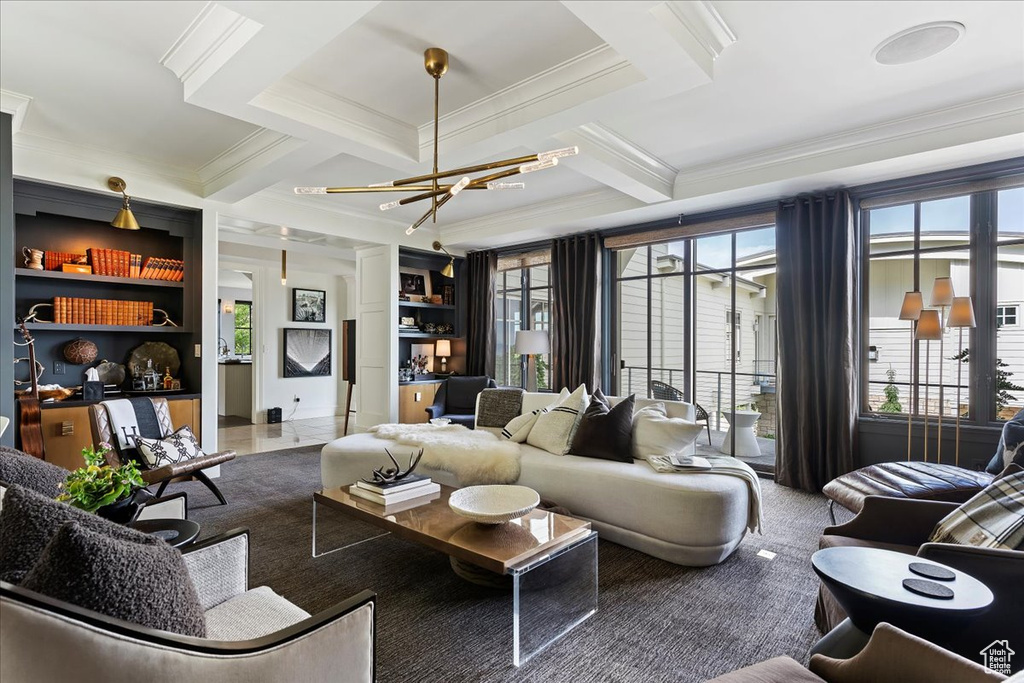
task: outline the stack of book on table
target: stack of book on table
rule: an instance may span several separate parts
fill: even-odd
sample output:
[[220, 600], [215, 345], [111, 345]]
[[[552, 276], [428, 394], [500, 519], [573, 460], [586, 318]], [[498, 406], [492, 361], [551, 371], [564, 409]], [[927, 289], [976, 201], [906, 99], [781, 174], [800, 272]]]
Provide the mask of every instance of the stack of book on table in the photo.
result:
[[428, 477], [416, 474], [412, 474], [398, 481], [389, 483], [370, 483], [360, 480], [348, 488], [350, 495], [374, 502], [384, 506], [390, 512], [394, 506], [400, 505], [402, 509], [409, 509], [418, 505], [438, 498], [440, 494], [440, 485], [434, 482]]

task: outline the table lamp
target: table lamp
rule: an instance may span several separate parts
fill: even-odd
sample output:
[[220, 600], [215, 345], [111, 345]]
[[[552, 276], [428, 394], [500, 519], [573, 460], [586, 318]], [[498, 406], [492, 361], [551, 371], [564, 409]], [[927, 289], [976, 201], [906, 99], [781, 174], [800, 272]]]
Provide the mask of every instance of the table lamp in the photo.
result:
[[527, 357], [527, 391], [536, 392], [537, 388], [536, 363], [535, 356], [550, 353], [550, 345], [548, 333], [542, 330], [521, 330], [516, 333], [515, 346], [515, 352]]
[[920, 317], [923, 306], [923, 298], [921, 292], [917, 291], [906, 292], [898, 319], [911, 321], [910, 327], [911, 335], [909, 376], [908, 385], [908, 406], [907, 457], [909, 462], [911, 458], [911, 445], [913, 402], [914, 387], [913, 383], [914, 369], [914, 358], [916, 323]]
[[450, 340], [444, 339], [435, 341], [435, 347], [434, 354], [441, 359], [441, 374], [447, 374], [446, 364], [447, 358], [451, 356], [451, 349]]
[[942, 339], [942, 328], [938, 311], [932, 309], [922, 310], [917, 324], [916, 339], [926, 341], [925, 397], [924, 410], [924, 461], [928, 462], [928, 408], [930, 377], [929, 371], [930, 353], [930, 341]]
[[[939, 317], [940, 329], [946, 327], [946, 307], [951, 305], [955, 295], [950, 277], [935, 277], [933, 284], [933, 288], [931, 296], [931, 306], [938, 306], [940, 310]], [[939, 384], [939, 410], [937, 456], [937, 462], [941, 462], [941, 437], [944, 412], [944, 387], [943, 383], [944, 355], [944, 335], [940, 331]]]
[[961, 411], [960, 404], [962, 377], [962, 369], [964, 362], [962, 357], [963, 349], [963, 328], [974, 328], [976, 324], [971, 297], [954, 297], [947, 322], [947, 327], [959, 328], [959, 348], [957, 356], [958, 362], [957, 385], [956, 417], [955, 464], [958, 465], [959, 459], [959, 444]]

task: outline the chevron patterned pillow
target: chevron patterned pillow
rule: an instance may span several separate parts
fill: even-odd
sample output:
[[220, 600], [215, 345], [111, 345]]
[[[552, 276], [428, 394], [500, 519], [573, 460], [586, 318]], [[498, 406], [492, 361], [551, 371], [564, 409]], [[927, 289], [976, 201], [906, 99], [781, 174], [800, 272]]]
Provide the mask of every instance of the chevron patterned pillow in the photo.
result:
[[189, 426], [185, 425], [164, 439], [153, 439], [142, 437], [135, 437], [137, 450], [145, 463], [151, 468], [155, 468], [203, 456], [204, 454]]

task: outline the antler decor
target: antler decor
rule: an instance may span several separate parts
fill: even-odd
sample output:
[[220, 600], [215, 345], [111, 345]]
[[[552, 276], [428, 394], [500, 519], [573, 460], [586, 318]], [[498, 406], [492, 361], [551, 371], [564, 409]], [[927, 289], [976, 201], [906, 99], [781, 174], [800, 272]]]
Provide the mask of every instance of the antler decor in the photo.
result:
[[412, 473], [424, 453], [424, 449], [420, 448], [418, 452], [411, 455], [408, 467], [404, 472], [395, 457], [385, 447], [385, 451], [394, 464], [394, 467], [383, 467], [373, 470], [373, 480], [363, 479], [364, 482], [374, 484], [386, 484], [400, 481]]

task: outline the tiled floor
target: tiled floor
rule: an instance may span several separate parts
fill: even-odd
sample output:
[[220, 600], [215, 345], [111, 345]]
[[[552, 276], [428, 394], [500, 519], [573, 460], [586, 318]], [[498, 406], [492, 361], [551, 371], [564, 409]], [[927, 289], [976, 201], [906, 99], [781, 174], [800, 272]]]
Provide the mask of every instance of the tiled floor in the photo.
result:
[[[274, 424], [259, 424], [218, 428], [218, 449], [223, 450], [235, 450], [238, 455], [242, 455], [322, 444], [335, 439], [343, 435], [344, 417], [322, 417], [290, 421]], [[350, 430], [353, 424], [350, 420]]]

